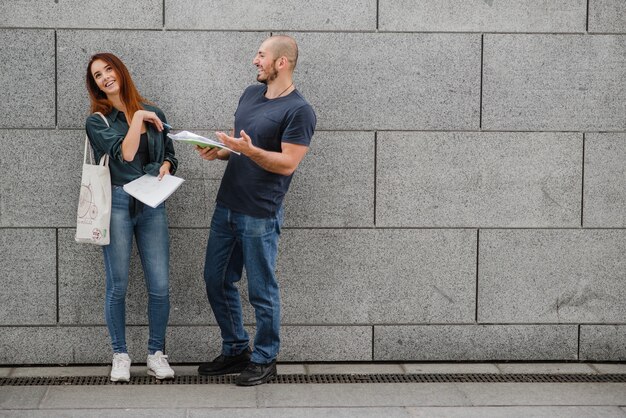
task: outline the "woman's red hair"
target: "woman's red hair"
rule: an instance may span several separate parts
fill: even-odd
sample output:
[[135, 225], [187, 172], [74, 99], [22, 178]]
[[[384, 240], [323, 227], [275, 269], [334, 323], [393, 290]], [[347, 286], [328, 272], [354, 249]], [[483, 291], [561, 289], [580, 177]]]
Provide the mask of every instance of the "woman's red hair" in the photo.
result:
[[112, 111], [113, 105], [108, 99], [105, 93], [101, 91], [97, 85], [91, 72], [91, 67], [94, 61], [101, 60], [107, 63], [117, 74], [117, 81], [120, 87], [120, 98], [126, 108], [125, 116], [129, 124], [135, 112], [143, 108], [142, 102], [147, 102], [139, 93], [134, 84], [128, 70], [122, 61], [116, 56], [110, 53], [97, 53], [90, 58], [87, 68], [86, 83], [90, 98], [90, 107], [91, 113], [100, 112], [106, 115]]

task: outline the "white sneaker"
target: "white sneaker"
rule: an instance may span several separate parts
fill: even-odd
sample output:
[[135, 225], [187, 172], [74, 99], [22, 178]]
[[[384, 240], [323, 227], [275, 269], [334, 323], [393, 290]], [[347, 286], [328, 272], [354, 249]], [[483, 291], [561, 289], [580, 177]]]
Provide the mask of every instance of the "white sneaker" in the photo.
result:
[[115, 382], [120, 381], [124, 382], [128, 382], [130, 378], [130, 370], [131, 362], [130, 358], [127, 353], [114, 353], [112, 364], [112, 367], [110, 375], [110, 380]]
[[167, 360], [168, 356], [163, 354], [161, 351], [157, 351], [154, 355], [148, 355], [147, 359], [148, 375], [155, 376], [156, 379], [170, 379], [174, 378], [175, 372], [169, 365]]

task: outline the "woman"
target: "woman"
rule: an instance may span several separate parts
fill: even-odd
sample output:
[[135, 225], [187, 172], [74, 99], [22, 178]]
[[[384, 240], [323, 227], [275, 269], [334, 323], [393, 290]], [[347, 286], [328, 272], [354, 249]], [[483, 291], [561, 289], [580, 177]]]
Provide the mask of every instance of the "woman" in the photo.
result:
[[110, 377], [112, 381], [129, 381], [131, 360], [128, 355], [125, 334], [125, 296], [128, 285], [129, 267], [133, 234], [136, 240], [143, 268], [148, 294], [149, 335], [147, 365], [149, 374], [159, 379], [174, 378], [174, 373], [164, 354], [165, 336], [169, 313], [169, 240], [166, 210], [163, 203], [154, 209], [134, 199], [123, 190], [123, 185], [147, 173], [161, 178], [176, 171], [177, 163], [171, 139], [166, 136], [168, 130], [164, 128], [165, 117], [160, 109], [147, 103], [139, 94], [126, 67], [119, 58], [109, 53], [99, 53], [91, 57], [87, 68], [86, 81], [91, 103], [91, 113], [99, 112], [106, 116], [108, 125], [99, 114], [93, 114], [87, 118], [86, 129], [97, 161], [105, 153], [109, 155], [112, 187], [112, 205], [110, 227], [110, 244], [103, 247], [106, 281], [105, 315], [114, 353]]

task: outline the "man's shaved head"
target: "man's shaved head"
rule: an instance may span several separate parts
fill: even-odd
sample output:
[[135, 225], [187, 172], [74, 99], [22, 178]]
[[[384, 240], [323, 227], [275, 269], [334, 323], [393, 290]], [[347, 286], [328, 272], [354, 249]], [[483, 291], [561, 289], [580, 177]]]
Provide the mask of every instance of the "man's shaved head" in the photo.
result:
[[296, 41], [292, 37], [285, 35], [276, 35], [269, 38], [265, 41], [268, 48], [271, 52], [274, 58], [286, 57], [290, 65], [290, 69], [293, 71], [296, 67], [298, 56], [298, 47]]

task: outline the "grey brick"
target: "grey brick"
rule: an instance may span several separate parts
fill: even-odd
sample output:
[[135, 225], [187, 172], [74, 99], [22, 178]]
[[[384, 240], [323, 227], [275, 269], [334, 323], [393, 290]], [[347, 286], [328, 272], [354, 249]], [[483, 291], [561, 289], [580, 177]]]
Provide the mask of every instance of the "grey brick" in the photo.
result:
[[520, 360], [526, 361], [549, 360], [573, 360], [577, 358], [578, 331], [576, 325], [451, 325], [393, 326], [376, 326], [374, 330], [374, 360], [459, 361]]
[[626, 302], [626, 282], [624, 275], [626, 264], [623, 255], [626, 251], [626, 230], [485, 230], [480, 233], [478, 296], [478, 320], [482, 322], [527, 323], [567, 323], [623, 321], [624, 315], [623, 307]]
[[626, 4], [621, 0], [589, 0], [589, 33], [626, 33]]
[[87, 64], [91, 55], [100, 51], [112, 51], [122, 59], [128, 68], [138, 89], [143, 96], [157, 104], [164, 112], [168, 121], [174, 128], [187, 130], [210, 129], [231, 129], [239, 97], [247, 85], [256, 83], [255, 68], [252, 64], [253, 57], [267, 33], [239, 32], [108, 31], [88, 31], [58, 30], [58, 90], [59, 126], [83, 128], [85, 119], [88, 115], [89, 103], [84, 81]]
[[446, 227], [559, 227], [580, 225], [582, 135], [561, 133], [432, 133], [380, 132], [378, 141], [377, 162], [377, 226]]
[[[0, 29], [0, 89], [3, 98], [0, 102], [0, 128], [13, 128], [30, 127], [34, 128], [55, 127], [55, 35], [53, 30], [32, 30]], [[0, 16], [8, 16], [0, 11]], [[1, 2], [7, 4], [12, 2]]]
[[56, 234], [54, 230], [48, 229], [4, 229], [0, 230], [0, 275], [2, 279], [2, 291], [0, 295], [0, 325], [50, 324], [56, 322]]
[[209, 227], [215, 204], [215, 199], [219, 185], [219, 181], [211, 180], [187, 178], [177, 191], [166, 201], [166, 205], [170, 227]]
[[282, 233], [277, 273], [282, 288], [283, 322], [287, 324], [358, 324], [381, 323], [467, 322], [474, 321], [476, 242], [476, 232], [471, 230], [287, 230]]
[[0, 227], [32, 227], [75, 226], [81, 175], [85, 136], [84, 132], [74, 131], [42, 130], [0, 130], [0, 142], [3, 147], [3, 152], [0, 156], [0, 166], [5, 167], [0, 173]]
[[416, 2], [409, 0], [379, 0], [379, 29], [386, 31], [480, 32], [585, 32], [586, 16], [586, 0], [557, 0], [548, 2], [541, 0], [516, 0], [498, 1], [472, 0], [460, 2], [452, 0], [428, 0]]
[[281, 330], [281, 350], [278, 360], [283, 361], [372, 361], [372, 327], [364, 326], [283, 326]]
[[626, 227], [626, 170], [623, 162], [626, 158], [626, 134], [620, 134], [587, 134], [585, 144], [585, 168], [584, 203], [584, 227]]
[[483, 109], [483, 130], [517, 130], [620, 131], [626, 129], [626, 105], [619, 87], [626, 76], [626, 36], [532, 35], [484, 35]]
[[46, 1], [42, 2], [24, 1], [6, 1], [0, 2], [0, 15], [4, 17], [0, 23], [0, 27], [75, 28], [118, 28], [151, 29], [162, 28], [162, 0], [145, 0], [129, 2], [122, 0], [109, 0], [104, 7], [100, 2], [93, 0], [84, 0], [79, 2], [71, 1]]
[[242, 0], [167, 0], [165, 4], [165, 20], [167, 29], [247, 30], [312, 30], [337, 31], [370, 30], [376, 29], [376, 0], [358, 0], [348, 3], [336, 2], [332, 0], [321, 0], [314, 2], [296, 2], [288, 0], [264, 0], [253, 2]]
[[106, 327], [1, 327], [0, 332], [0, 339], [3, 348], [0, 352], [0, 364], [18, 364], [22, 365], [35, 364], [65, 364], [88, 363], [110, 363], [112, 353]]
[[318, 117], [318, 130], [359, 130], [389, 129], [396, 130], [429, 129], [479, 129], [480, 71], [480, 35], [452, 34], [313, 33], [294, 34], [299, 44], [300, 56], [295, 78], [296, 86], [313, 105]]
[[580, 328], [580, 360], [606, 361], [626, 361], [626, 325], [599, 325], [582, 325]]
[[[74, 229], [59, 230], [59, 308], [60, 322], [66, 324], [104, 324], [105, 273], [101, 249], [95, 246], [76, 244], [73, 239]], [[215, 323], [207, 301], [203, 276], [204, 258], [208, 232], [202, 229], [171, 229], [170, 234], [170, 324], [202, 324]], [[147, 295], [139, 256], [134, 246], [131, 262], [126, 314], [128, 324], [147, 324]]]
[[369, 227], [374, 225], [374, 137], [373, 133], [357, 132], [317, 132], [314, 137], [309, 151], [297, 170], [285, 200], [285, 227]]

